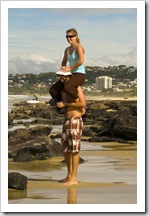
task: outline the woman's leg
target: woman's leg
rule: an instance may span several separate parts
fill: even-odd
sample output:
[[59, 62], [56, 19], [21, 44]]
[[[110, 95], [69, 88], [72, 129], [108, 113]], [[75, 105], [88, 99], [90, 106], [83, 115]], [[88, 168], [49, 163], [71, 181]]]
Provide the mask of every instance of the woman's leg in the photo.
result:
[[82, 86], [85, 81], [85, 74], [75, 73], [77, 74], [73, 74], [68, 82], [66, 82], [63, 90], [66, 94], [68, 99], [67, 103], [68, 102], [70, 103], [74, 101], [78, 98], [78, 92], [77, 90], [78, 86]]
[[59, 79], [51, 88], [50, 86], [49, 92], [52, 97], [53, 98], [57, 100], [57, 101], [61, 101], [61, 91], [63, 90], [64, 86], [64, 85]]

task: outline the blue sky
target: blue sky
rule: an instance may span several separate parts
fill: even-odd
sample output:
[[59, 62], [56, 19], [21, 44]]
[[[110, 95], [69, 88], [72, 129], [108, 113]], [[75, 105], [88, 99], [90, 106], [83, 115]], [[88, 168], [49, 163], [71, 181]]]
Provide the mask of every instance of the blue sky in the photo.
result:
[[81, 42], [85, 49], [85, 66], [99, 66], [104, 67], [122, 64], [129, 66], [137, 66], [137, 8], [8, 8], [8, 57], [9, 61], [8, 68], [9, 73], [36, 73], [59, 70], [64, 50], [69, 45], [66, 40], [65, 35], [66, 30], [73, 27], [77, 29]]

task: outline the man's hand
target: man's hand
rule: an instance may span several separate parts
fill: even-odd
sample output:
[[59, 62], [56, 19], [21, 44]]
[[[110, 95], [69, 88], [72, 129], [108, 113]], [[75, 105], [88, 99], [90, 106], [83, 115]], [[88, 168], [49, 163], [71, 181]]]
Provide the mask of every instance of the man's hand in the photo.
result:
[[59, 108], [63, 108], [67, 106], [67, 103], [62, 101], [59, 102], [55, 105]]

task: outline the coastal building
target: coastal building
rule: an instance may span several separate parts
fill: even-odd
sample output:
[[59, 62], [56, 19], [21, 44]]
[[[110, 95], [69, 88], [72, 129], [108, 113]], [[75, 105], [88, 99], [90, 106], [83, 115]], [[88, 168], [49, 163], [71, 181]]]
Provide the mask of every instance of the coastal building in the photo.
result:
[[101, 77], [97, 77], [96, 80], [96, 90], [100, 90], [100, 91], [104, 89], [107, 89], [112, 88], [112, 78], [107, 76], [99, 76]]

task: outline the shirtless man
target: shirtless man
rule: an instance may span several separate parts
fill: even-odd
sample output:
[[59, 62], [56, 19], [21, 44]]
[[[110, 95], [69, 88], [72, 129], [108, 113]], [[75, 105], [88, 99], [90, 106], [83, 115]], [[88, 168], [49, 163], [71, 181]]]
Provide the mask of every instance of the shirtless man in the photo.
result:
[[[60, 182], [64, 183], [62, 184], [67, 186], [71, 185], [74, 185], [78, 183], [77, 180], [77, 173], [79, 161], [79, 154], [81, 145], [81, 141], [82, 131], [83, 125], [82, 116], [85, 112], [86, 103], [83, 91], [81, 86], [79, 86], [78, 89], [78, 99], [74, 102], [68, 104], [66, 100], [66, 94], [65, 96], [62, 92], [62, 101], [59, 102], [55, 105], [59, 108], [64, 108], [65, 112], [65, 119], [63, 124], [62, 135], [61, 143], [62, 151], [64, 155], [67, 167], [67, 171], [68, 171], [66, 178], [63, 179], [58, 182]], [[72, 73], [68, 72], [64, 72], [64, 74], [59, 75], [57, 72], [57, 74], [62, 82], [65, 84], [70, 78]]]

